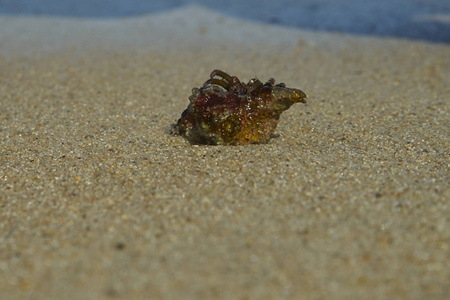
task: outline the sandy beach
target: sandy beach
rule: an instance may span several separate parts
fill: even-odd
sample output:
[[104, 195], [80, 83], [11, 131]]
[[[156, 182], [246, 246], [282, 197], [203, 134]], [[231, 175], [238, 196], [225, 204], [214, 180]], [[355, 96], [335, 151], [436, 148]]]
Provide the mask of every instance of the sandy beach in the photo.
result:
[[[230, 16], [200, 5], [190, 5], [166, 11], [116, 19], [87, 19], [56, 16], [8, 15], [0, 17], [0, 299], [446, 299], [450, 293], [450, 171], [450, 44], [446, 42], [322, 31], [262, 23]], [[201, 86], [213, 69], [221, 69], [246, 81], [256, 76], [263, 81], [272, 77], [290, 87], [302, 89], [308, 96], [308, 104], [297, 104], [282, 114], [274, 137], [265, 145], [235, 146], [192, 146], [184, 139], [168, 133], [188, 104], [192, 88]]]

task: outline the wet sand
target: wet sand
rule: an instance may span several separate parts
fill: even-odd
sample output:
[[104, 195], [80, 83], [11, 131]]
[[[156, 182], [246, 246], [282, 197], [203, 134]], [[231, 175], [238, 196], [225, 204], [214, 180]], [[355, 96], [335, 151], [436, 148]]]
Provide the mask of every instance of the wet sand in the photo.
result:
[[[445, 299], [450, 294], [449, 153], [450, 46], [446, 44], [324, 33], [259, 24], [235, 19], [195, 6], [169, 12], [117, 20], [90, 20], [19, 17], [0, 18], [0, 123], [0, 299], [11, 299]], [[308, 105], [296, 104], [282, 115], [274, 138], [266, 145], [236, 146], [192, 146], [182, 138], [169, 135], [169, 130], [187, 106], [191, 88], [200, 86], [217, 67], [246, 81], [256, 76], [263, 81], [271, 77], [308, 93]]]

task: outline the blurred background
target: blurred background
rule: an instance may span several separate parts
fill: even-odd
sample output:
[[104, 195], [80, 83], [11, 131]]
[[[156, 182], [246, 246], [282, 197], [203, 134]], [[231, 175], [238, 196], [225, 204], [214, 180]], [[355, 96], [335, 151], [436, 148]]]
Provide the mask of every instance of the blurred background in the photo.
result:
[[29, 16], [75, 18], [123, 18], [162, 12], [182, 8], [189, 5], [200, 5], [204, 7], [232, 17], [266, 23], [317, 31], [338, 32], [344, 32], [349, 34], [378, 36], [422, 40], [431, 42], [450, 43], [450, 0], [296, 0], [252, 0], [246, 1], [238, 0], [216, 1], [206, 0], [56, 0], [0, 0], [0, 16]]

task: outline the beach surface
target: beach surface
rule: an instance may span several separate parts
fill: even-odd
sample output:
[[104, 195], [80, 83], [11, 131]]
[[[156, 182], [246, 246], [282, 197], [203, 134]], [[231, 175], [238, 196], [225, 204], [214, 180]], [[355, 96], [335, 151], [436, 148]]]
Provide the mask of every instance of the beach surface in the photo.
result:
[[[450, 44], [443, 42], [318, 31], [240, 19], [196, 4], [161, 12], [115, 19], [96, 19], [7, 15], [0, 17], [0, 299], [446, 299], [450, 293], [450, 138]], [[265, 145], [235, 146], [191, 146], [185, 139], [168, 133], [188, 104], [192, 88], [201, 86], [214, 68], [223, 70], [245, 81], [257, 76], [262, 82], [272, 77], [288, 86], [301, 89], [308, 95], [308, 104], [297, 104], [282, 114], [274, 137]]]

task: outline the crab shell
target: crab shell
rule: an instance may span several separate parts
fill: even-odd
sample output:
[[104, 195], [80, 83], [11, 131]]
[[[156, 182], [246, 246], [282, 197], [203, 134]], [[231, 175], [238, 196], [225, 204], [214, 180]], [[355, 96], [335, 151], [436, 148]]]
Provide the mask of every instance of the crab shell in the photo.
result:
[[253, 78], [247, 85], [240, 85], [240, 90], [227, 89], [220, 85], [207, 81], [203, 87], [193, 89], [189, 105], [173, 128], [172, 133], [183, 136], [192, 144], [227, 145], [241, 145], [267, 143], [275, 130], [281, 113], [297, 102], [306, 103], [306, 94], [298, 89], [286, 88], [284, 84], [273, 85], [273, 78], [264, 84]]

